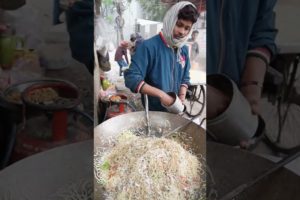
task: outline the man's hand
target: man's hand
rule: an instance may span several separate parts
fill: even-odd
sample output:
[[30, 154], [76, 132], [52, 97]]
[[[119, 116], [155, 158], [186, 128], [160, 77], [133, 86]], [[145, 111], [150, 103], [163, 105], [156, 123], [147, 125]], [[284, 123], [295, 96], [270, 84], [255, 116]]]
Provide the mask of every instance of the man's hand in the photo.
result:
[[183, 104], [186, 96], [187, 88], [185, 86], [181, 86], [180, 88], [179, 95], [178, 95], [180, 100], [181, 100]]
[[266, 64], [262, 59], [255, 57], [248, 57], [246, 61], [246, 63], [242, 78], [241, 79], [241, 85], [242, 83], [241, 89], [240, 87], [242, 93], [246, 98], [250, 104], [251, 106], [252, 113], [257, 115], [260, 114], [259, 103], [259, 102], [261, 98], [261, 85], [250, 84], [246, 85], [243, 86], [243, 83], [247, 83], [256, 82], [261, 84], [263, 83], [266, 70]]
[[174, 103], [175, 99], [166, 93], [162, 92], [162, 95], [160, 96], [160, 100], [163, 105], [168, 106], [172, 105]]
[[147, 95], [159, 98], [160, 101], [163, 105], [168, 106], [169, 106], [174, 103], [175, 99], [171, 96], [169, 95], [165, 92], [157, 88], [145, 83], [140, 92]]
[[258, 115], [260, 114], [260, 104], [261, 94], [261, 90], [260, 86], [256, 85], [248, 85], [240, 88], [242, 93], [248, 101], [251, 107], [252, 113]]

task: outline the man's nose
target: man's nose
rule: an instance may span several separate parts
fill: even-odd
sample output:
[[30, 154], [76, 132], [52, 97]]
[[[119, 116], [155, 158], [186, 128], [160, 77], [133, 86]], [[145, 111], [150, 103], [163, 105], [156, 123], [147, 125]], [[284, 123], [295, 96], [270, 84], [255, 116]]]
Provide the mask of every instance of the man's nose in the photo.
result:
[[185, 29], [183, 28], [179, 28], [178, 32], [180, 35], [184, 35], [185, 31]]

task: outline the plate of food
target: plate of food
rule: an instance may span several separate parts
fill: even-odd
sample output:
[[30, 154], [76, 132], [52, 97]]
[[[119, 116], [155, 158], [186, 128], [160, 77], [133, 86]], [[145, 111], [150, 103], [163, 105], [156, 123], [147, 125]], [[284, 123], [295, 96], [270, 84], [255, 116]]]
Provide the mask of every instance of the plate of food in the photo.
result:
[[78, 88], [73, 84], [69, 82], [65, 81], [53, 81], [47, 82], [41, 82], [35, 83], [26, 88], [22, 93], [21, 97], [23, 102], [28, 106], [36, 108], [43, 110], [54, 110], [71, 109], [77, 106], [80, 102], [80, 96]]

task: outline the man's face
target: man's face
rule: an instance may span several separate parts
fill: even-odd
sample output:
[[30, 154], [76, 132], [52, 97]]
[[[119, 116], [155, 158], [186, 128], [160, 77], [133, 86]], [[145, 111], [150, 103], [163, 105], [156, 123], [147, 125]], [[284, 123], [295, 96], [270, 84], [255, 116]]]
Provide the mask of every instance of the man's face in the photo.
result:
[[176, 39], [181, 39], [188, 35], [192, 27], [193, 23], [190, 21], [185, 20], [181, 19], [177, 20], [177, 21], [173, 30], [173, 37]]

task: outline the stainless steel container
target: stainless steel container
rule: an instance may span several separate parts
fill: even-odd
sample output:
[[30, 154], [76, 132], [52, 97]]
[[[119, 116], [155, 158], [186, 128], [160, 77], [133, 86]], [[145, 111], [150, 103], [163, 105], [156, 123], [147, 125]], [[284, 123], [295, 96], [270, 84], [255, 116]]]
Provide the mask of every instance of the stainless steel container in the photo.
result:
[[259, 119], [257, 115], [252, 114], [250, 105], [247, 100], [239, 90], [237, 86], [231, 79], [224, 75], [218, 74], [214, 74], [207, 77], [208, 84], [222, 91], [231, 98], [230, 103], [226, 110], [218, 116], [213, 119], [207, 120], [207, 131], [208, 131], [217, 138], [220, 142], [231, 145], [238, 145], [240, 141], [245, 140], [252, 138], [255, 134], [258, 128]]

